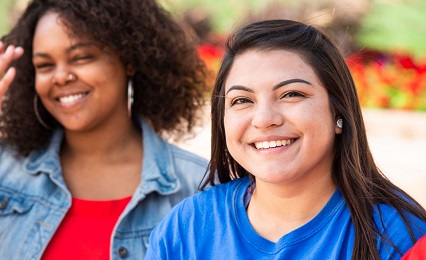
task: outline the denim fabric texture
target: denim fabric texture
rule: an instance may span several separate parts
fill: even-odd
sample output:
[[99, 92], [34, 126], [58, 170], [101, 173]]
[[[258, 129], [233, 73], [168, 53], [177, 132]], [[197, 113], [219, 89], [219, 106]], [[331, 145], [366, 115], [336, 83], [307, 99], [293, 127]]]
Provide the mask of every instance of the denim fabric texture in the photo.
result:
[[[28, 157], [23, 157], [4, 147], [0, 147], [0, 259], [14, 260], [40, 259], [46, 247], [71, 205], [71, 196], [62, 177], [59, 156], [59, 151], [63, 136], [63, 130], [58, 130], [54, 134], [49, 145], [46, 149], [32, 152]], [[184, 198], [196, 193], [200, 182], [206, 170], [208, 161], [198, 156], [183, 150], [165, 141], [155, 134], [148, 122], [141, 119], [140, 123], [143, 134], [144, 155], [143, 159], [142, 179], [131, 200], [119, 218], [112, 235], [110, 251], [111, 259], [143, 259], [147, 249], [149, 236], [152, 230], [174, 206]]]

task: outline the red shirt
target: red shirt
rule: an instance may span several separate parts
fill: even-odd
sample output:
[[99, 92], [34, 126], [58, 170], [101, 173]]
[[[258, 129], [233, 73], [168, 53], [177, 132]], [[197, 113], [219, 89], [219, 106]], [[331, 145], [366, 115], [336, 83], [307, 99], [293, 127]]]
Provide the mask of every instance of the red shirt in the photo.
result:
[[109, 259], [110, 245], [111, 237], [113, 229], [120, 215], [132, 197], [128, 197], [123, 199], [108, 201], [91, 201], [74, 198], [72, 200], [72, 205], [58, 229], [54, 235], [42, 257], [43, 260], [58, 259], [66, 260], [67, 259], [73, 260], [78, 259]]
[[423, 236], [423, 237], [419, 239], [415, 245], [400, 259], [402, 260], [417, 260], [426, 259], [426, 236]]

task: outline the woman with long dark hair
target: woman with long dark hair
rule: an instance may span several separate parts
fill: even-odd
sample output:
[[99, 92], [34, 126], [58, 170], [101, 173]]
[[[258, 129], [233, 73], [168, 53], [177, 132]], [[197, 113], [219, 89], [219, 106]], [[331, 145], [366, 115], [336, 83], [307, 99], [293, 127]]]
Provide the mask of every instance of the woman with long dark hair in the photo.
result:
[[152, 233], [147, 258], [170, 259], [175, 257], [185, 259], [399, 259], [426, 231], [426, 212], [413, 198], [389, 181], [376, 166], [369, 148], [361, 110], [354, 83], [343, 57], [335, 46], [323, 33], [309, 25], [289, 20], [268, 20], [247, 25], [231, 35], [227, 43], [226, 52], [217, 77], [212, 96], [212, 141], [210, 169], [203, 186], [212, 185], [213, 187], [180, 203]]

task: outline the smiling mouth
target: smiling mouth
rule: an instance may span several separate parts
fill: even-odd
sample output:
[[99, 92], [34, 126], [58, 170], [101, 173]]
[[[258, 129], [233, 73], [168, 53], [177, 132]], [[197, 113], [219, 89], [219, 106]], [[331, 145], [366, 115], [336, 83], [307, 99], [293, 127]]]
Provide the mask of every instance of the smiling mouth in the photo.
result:
[[59, 102], [63, 104], [70, 104], [86, 96], [88, 94], [86, 93], [81, 93], [79, 94], [71, 95], [58, 98]]
[[270, 141], [266, 141], [258, 142], [254, 143], [254, 147], [259, 150], [260, 149], [266, 149], [279, 147], [283, 146], [287, 146], [294, 142], [297, 139], [289, 139], [285, 140]]

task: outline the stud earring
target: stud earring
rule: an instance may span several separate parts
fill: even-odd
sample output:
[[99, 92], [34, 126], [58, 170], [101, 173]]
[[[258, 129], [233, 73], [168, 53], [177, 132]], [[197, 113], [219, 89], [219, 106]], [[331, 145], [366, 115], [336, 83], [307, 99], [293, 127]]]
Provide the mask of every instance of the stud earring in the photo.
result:
[[344, 119], [340, 118], [336, 121], [336, 126], [341, 129], [343, 128], [343, 120]]
[[38, 121], [42, 126], [48, 130], [52, 130], [52, 128], [45, 123], [40, 114], [38, 108], [38, 96], [39, 95], [35, 94], [33, 102], [34, 110], [36, 117]]
[[134, 101], [134, 89], [133, 82], [130, 78], [128, 81], [128, 87], [127, 91], [128, 99], [128, 114], [130, 118], [131, 116], [133, 103]]

